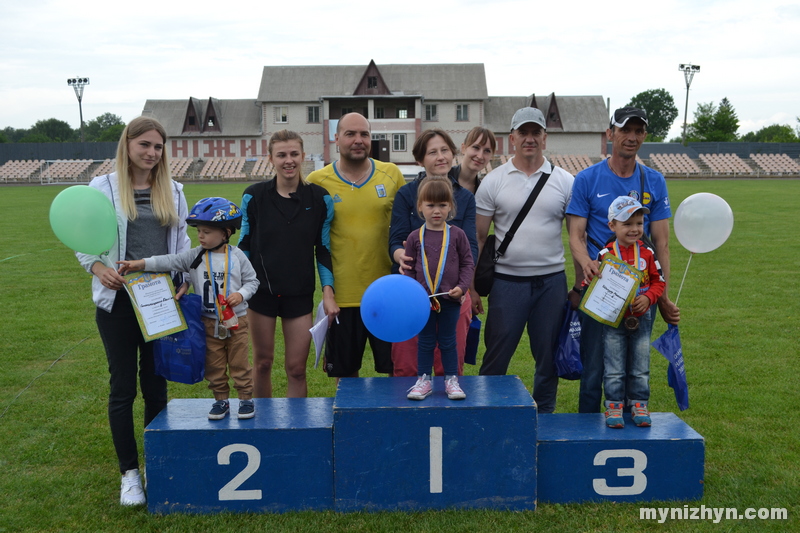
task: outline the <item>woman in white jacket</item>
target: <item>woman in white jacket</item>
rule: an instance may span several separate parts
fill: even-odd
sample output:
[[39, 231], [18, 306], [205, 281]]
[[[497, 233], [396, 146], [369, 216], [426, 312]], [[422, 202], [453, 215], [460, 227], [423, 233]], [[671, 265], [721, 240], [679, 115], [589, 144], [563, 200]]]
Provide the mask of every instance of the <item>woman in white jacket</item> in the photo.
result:
[[[187, 206], [181, 185], [170, 178], [168, 160], [164, 149], [167, 138], [163, 125], [148, 117], [139, 117], [130, 122], [122, 133], [116, 155], [116, 172], [94, 178], [89, 185], [104, 193], [111, 201], [117, 216], [117, 239], [105, 257], [76, 253], [81, 265], [93, 275], [92, 284], [93, 300], [97, 307], [96, 322], [106, 352], [110, 376], [110, 389], [108, 407], [109, 422], [122, 476], [120, 503], [124, 505], [140, 505], [146, 503], [139, 474], [138, 451], [133, 422], [133, 405], [137, 392], [137, 374], [145, 404], [144, 421], [145, 427], [167, 405], [167, 380], [155, 374], [152, 344], [144, 342], [130, 299], [123, 287], [124, 279], [113, 266], [116, 261], [186, 251], [191, 245], [186, 230]], [[179, 297], [188, 287], [180, 273], [177, 280]]]

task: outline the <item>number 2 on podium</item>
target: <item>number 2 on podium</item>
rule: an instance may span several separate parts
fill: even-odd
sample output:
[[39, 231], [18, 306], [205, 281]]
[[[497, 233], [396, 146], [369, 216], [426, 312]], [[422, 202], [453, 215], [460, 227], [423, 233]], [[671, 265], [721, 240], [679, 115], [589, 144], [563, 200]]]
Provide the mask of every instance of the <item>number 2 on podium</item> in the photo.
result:
[[241, 452], [247, 454], [247, 462], [244, 468], [235, 477], [219, 490], [218, 496], [220, 501], [246, 500], [262, 500], [262, 492], [260, 489], [246, 490], [238, 490], [238, 488], [254, 474], [260, 466], [261, 456], [259, 451], [255, 446], [244, 444], [231, 444], [220, 449], [217, 456], [218, 465], [230, 465], [230, 458], [233, 453]]

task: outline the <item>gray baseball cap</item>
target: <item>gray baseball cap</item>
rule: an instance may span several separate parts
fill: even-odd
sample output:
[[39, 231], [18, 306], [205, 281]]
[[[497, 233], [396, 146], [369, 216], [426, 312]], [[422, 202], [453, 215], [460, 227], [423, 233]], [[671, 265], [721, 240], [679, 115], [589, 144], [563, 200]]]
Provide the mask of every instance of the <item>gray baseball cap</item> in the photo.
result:
[[531, 107], [525, 107], [516, 111], [512, 118], [511, 125], [511, 131], [514, 131], [524, 124], [531, 122], [539, 125], [544, 129], [546, 129], [545, 117], [539, 109]]

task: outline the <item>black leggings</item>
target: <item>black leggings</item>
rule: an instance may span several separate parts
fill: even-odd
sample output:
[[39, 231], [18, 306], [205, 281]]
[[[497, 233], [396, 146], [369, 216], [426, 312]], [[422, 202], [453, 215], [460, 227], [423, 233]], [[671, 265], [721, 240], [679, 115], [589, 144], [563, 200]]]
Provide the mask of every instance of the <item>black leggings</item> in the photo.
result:
[[138, 452], [133, 419], [133, 406], [137, 393], [137, 369], [141, 389], [145, 404], [144, 423], [146, 427], [167, 404], [167, 385], [165, 379], [155, 374], [152, 344], [144, 341], [130, 299], [124, 290], [119, 290], [114, 305], [110, 313], [97, 307], [96, 320], [99, 332], [105, 348], [110, 375], [110, 388], [108, 404], [108, 415], [113, 441], [119, 462], [120, 473], [138, 468]]

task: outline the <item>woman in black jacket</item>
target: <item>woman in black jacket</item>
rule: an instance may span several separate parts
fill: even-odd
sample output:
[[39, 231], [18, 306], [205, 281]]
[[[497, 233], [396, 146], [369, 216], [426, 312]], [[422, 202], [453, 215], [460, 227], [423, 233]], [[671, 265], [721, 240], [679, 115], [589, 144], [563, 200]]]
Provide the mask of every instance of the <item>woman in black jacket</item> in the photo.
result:
[[271, 371], [274, 360], [276, 322], [280, 315], [285, 347], [285, 368], [287, 375], [287, 397], [307, 397], [306, 366], [310, 346], [315, 279], [314, 266], [315, 258], [323, 292], [323, 303], [326, 314], [333, 319], [339, 312], [334, 296], [329, 231], [334, 212], [332, 199], [324, 188], [304, 182], [300, 169], [305, 157], [302, 138], [295, 132], [283, 130], [272, 135], [268, 144], [269, 159], [276, 171], [272, 180], [251, 185], [244, 191], [242, 203], [243, 217], [239, 247], [249, 258], [260, 281], [259, 289], [249, 302], [248, 316], [253, 344], [254, 374], [254, 397], [272, 397]]

